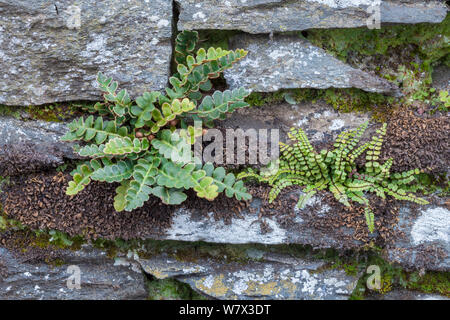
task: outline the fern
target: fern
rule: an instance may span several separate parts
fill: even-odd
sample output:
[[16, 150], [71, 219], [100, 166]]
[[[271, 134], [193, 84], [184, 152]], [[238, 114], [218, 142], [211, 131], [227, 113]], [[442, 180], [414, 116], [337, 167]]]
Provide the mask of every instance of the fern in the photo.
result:
[[[332, 150], [323, 150], [317, 153], [311, 145], [302, 129], [291, 129], [288, 135], [293, 143], [289, 145], [281, 143], [280, 151], [279, 166], [278, 170], [274, 172], [267, 169], [259, 174], [250, 169], [239, 174], [237, 178], [255, 178], [259, 181], [268, 183], [273, 188], [269, 194], [269, 202], [273, 201], [284, 188], [294, 185], [305, 186], [304, 193], [300, 198], [297, 205], [300, 208], [304, 207], [308, 199], [320, 190], [326, 189], [332, 192], [337, 201], [347, 206], [351, 206], [351, 202], [356, 202], [365, 206], [365, 216], [370, 233], [374, 231], [374, 215], [369, 205], [369, 201], [366, 197], [366, 192], [371, 192], [384, 199], [387, 194], [399, 200], [404, 200], [422, 204], [428, 204], [426, 200], [417, 197], [409, 192], [411, 183], [416, 182], [416, 176], [421, 172], [417, 169], [405, 172], [391, 174], [390, 169], [394, 160], [388, 159], [383, 165], [378, 162], [384, 137], [386, 133], [386, 124], [376, 131], [370, 142], [357, 146], [369, 123], [365, 122], [355, 130], [345, 131], [338, 135]], [[359, 172], [354, 160], [363, 154], [366, 151], [366, 161], [364, 171]]]
[[[127, 91], [119, 88], [119, 84], [111, 78], [99, 73], [97, 77], [98, 86], [103, 93], [104, 100], [87, 109], [90, 112], [98, 115], [78, 118], [68, 125], [69, 129], [62, 139], [64, 141], [78, 141], [88, 143], [84, 145], [75, 145], [74, 150], [81, 156], [92, 160], [83, 162], [72, 172], [73, 179], [66, 190], [67, 195], [74, 195], [81, 191], [92, 181], [119, 183], [114, 200], [115, 211], [131, 211], [143, 205], [151, 195], [158, 197], [166, 204], [181, 204], [187, 197], [183, 190], [193, 189], [199, 197], [212, 201], [222, 192], [239, 200], [247, 200], [251, 198], [241, 180], [236, 180], [235, 174], [225, 172], [223, 168], [216, 168], [211, 164], [201, 165], [199, 161], [195, 161], [191, 147], [202, 132], [188, 123], [197, 120], [210, 124], [216, 119], [224, 119], [226, 114], [249, 105], [243, 101], [250, 93], [243, 88], [230, 91], [215, 91], [211, 96], [202, 94], [212, 89], [212, 80], [247, 54], [244, 50], [229, 51], [218, 48], [200, 49], [195, 52], [198, 36], [196, 31], [184, 31], [177, 36], [175, 48], [175, 58], [178, 72], [170, 78], [171, 87], [166, 89], [166, 95], [159, 92], [146, 92], [132, 101]], [[181, 126], [179, 131], [175, 133], [176, 126]]]

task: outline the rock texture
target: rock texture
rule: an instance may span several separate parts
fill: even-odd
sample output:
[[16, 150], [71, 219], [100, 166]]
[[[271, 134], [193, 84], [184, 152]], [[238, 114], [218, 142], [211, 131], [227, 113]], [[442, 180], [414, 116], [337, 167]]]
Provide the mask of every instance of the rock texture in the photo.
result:
[[398, 88], [385, 80], [357, 69], [353, 68], [328, 54], [323, 50], [312, 45], [307, 40], [294, 36], [275, 36], [272, 41], [265, 35], [252, 36], [248, 35], [237, 35], [230, 40], [231, 48], [242, 48], [249, 51], [247, 57], [238, 63], [231, 69], [224, 71], [225, 78], [231, 89], [243, 86], [249, 90], [257, 92], [272, 92], [280, 89], [299, 88], [311, 88], [324, 89], [332, 87], [339, 88], [355, 87], [366, 91], [393, 94], [398, 94]]
[[[65, 263], [60, 266], [49, 265], [44, 262], [40, 263], [23, 262], [6, 249], [0, 246], [0, 299], [13, 300], [17, 299], [50, 300], [108, 300], [131, 299], [145, 299], [147, 295], [145, 285], [144, 276], [138, 267], [135, 271], [122, 263], [116, 263], [111, 259], [106, 257], [105, 252], [87, 247], [75, 252], [69, 250], [63, 253], [60, 258]], [[69, 289], [67, 283], [70, 276], [74, 274], [68, 267], [72, 265], [80, 268], [80, 289]], [[68, 281], [73, 284], [72, 280]]]
[[160, 90], [165, 87], [168, 80], [171, 55], [172, 9], [172, 1], [164, 0], [141, 1], [137, 0], [110, 0], [95, 2], [84, 0], [75, 2], [67, 0], [52, 1], [40, 0], [1, 0], [0, 5], [0, 66], [3, 72], [0, 78], [0, 104], [17, 105], [40, 104], [72, 100], [99, 100], [100, 93], [95, 86], [95, 78], [98, 70], [113, 77], [134, 96], [148, 90]]
[[[295, 1], [279, 0], [229, 0], [225, 1], [205, 0], [176, 0], [180, 7], [180, 13], [178, 25], [178, 30], [212, 29], [241, 30], [252, 34], [262, 33], [294, 31], [316, 28], [343, 28], [366, 27], [373, 13], [369, 7], [377, 1], [373, 0], [302, 0]], [[419, 23], [424, 22], [439, 23], [445, 18], [447, 10], [444, 2], [434, 1], [420, 1], [414, 0], [400, 1], [393, 0], [389, 1], [381, 1], [380, 12], [380, 23]]]
[[10, 117], [0, 117], [0, 175], [13, 175], [27, 172], [41, 170], [50, 167], [55, 167], [64, 163], [64, 158], [74, 159], [78, 156], [72, 152], [72, 144], [68, 143], [64, 143], [59, 140], [62, 135], [64, 135], [67, 129], [66, 124], [61, 123], [38, 121], [23, 121]]
[[[303, 129], [313, 144], [329, 142], [334, 140], [341, 131], [354, 129], [366, 121], [370, 120], [370, 113], [341, 113], [332, 108], [323, 101], [319, 100], [314, 102], [304, 102], [293, 105], [286, 103], [265, 105], [260, 107], [239, 109], [229, 115], [227, 119], [217, 124], [226, 128], [241, 129], [245, 130], [252, 129], [278, 129], [280, 132], [279, 137], [282, 142], [287, 142], [287, 132], [293, 127]], [[377, 126], [372, 123], [364, 135], [370, 137], [372, 133], [372, 127]]]
[[358, 280], [357, 277], [349, 276], [342, 270], [326, 270], [318, 273], [320, 267], [324, 266], [324, 261], [309, 261], [282, 254], [270, 254], [263, 252], [259, 252], [260, 256], [259, 261], [249, 261], [245, 264], [197, 258], [195, 262], [182, 262], [166, 254], [158, 255], [146, 260], [139, 261], [144, 271], [159, 279], [174, 278], [190, 285], [193, 289], [206, 296], [218, 299], [231, 300], [264, 299], [271, 300], [275, 299], [330, 300], [339, 300], [348, 299], [355, 287]]
[[398, 263], [403, 267], [409, 269], [418, 269], [444, 271], [450, 271], [450, 212], [446, 206], [442, 202], [424, 208], [415, 213], [407, 207], [401, 208], [399, 215], [399, 222], [397, 228], [399, 233], [404, 235], [393, 244], [388, 250], [388, 259], [393, 262]]
[[378, 294], [372, 297], [369, 297], [368, 300], [450, 300], [450, 299], [444, 296], [437, 294], [428, 294], [415, 291], [405, 290], [400, 289], [396, 289], [384, 294]]

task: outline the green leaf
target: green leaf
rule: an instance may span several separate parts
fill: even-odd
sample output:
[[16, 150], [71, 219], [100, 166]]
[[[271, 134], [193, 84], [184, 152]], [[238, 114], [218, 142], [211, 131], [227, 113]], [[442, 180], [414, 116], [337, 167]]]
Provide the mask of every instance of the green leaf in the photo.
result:
[[180, 204], [186, 200], [188, 196], [181, 191], [176, 189], [168, 189], [164, 187], [160, 186], [156, 187], [152, 189], [152, 194], [158, 197], [162, 200], [163, 203], [170, 205], [176, 205]]
[[128, 179], [132, 176], [133, 172], [133, 168], [134, 166], [132, 161], [128, 160], [123, 160], [125, 161], [120, 161], [116, 164], [107, 165], [95, 171], [91, 176], [92, 180], [107, 182], [109, 183], [118, 182]]
[[149, 199], [149, 195], [152, 191], [151, 186], [155, 184], [156, 180], [155, 176], [156, 176], [158, 172], [158, 168], [160, 164], [160, 159], [154, 157], [140, 158], [138, 162], [134, 167], [133, 174], [133, 180], [130, 181], [130, 184], [125, 198], [127, 202], [125, 209], [127, 211], [131, 211], [137, 208], [142, 206]]
[[73, 181], [70, 181], [68, 186], [66, 190], [66, 195], [75, 195], [81, 191], [90, 183], [92, 174], [102, 166], [97, 160], [92, 160], [89, 162], [83, 163], [77, 166], [77, 168], [71, 173], [73, 177]]
[[132, 139], [128, 137], [117, 137], [119, 138], [114, 138], [109, 141], [105, 146], [103, 150], [104, 153], [110, 155], [122, 155], [132, 153], [138, 153], [146, 150], [150, 147], [149, 141], [144, 137], [141, 141], [137, 138]]
[[107, 121], [103, 122], [103, 118], [99, 117], [94, 120], [94, 118], [92, 115], [85, 119], [82, 117], [76, 119], [68, 125], [69, 131], [60, 139], [63, 141], [72, 141], [79, 140], [90, 141], [94, 139], [96, 144], [101, 144], [106, 141], [112, 138], [122, 137], [126, 136], [128, 132], [126, 127], [117, 127], [114, 121]]
[[122, 181], [121, 185], [116, 188], [116, 195], [114, 198], [114, 207], [117, 212], [123, 211], [125, 209], [127, 201], [126, 200], [126, 196], [128, 188], [129, 188], [130, 180], [126, 180]]
[[187, 163], [192, 161], [192, 153], [190, 144], [189, 144], [175, 132], [173, 133], [167, 129], [160, 132], [158, 138], [153, 139], [151, 143], [152, 143], [153, 147], [157, 149], [159, 153], [166, 158], [171, 160], [175, 162]]
[[199, 38], [198, 37], [198, 32], [185, 30], [177, 35], [175, 43], [175, 59], [177, 63], [181, 64], [185, 64], [187, 56], [194, 51]]
[[297, 204], [297, 208], [302, 209], [304, 208], [307, 202], [313, 195], [317, 193], [317, 190], [311, 190], [310, 192], [304, 193], [300, 196]]
[[366, 207], [365, 210], [365, 216], [367, 225], [370, 232], [371, 233], [373, 233], [375, 228], [374, 221], [374, 214], [370, 208], [368, 207]]
[[196, 110], [189, 113], [196, 115], [201, 118], [206, 118], [206, 120], [225, 119], [228, 112], [232, 112], [239, 108], [247, 107], [250, 105], [243, 100], [251, 93], [242, 87], [233, 91], [227, 90], [223, 92], [215, 91], [213, 95], [205, 97], [202, 102]]

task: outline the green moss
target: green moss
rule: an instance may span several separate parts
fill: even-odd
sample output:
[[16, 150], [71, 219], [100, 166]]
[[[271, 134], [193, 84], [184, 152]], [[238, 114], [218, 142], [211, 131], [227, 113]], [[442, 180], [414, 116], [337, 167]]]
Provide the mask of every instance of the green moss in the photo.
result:
[[69, 102], [65, 103], [58, 103], [36, 106], [31, 105], [25, 107], [0, 105], [0, 116], [11, 116], [17, 119], [24, 120], [39, 120], [51, 122], [58, 122], [65, 121], [81, 114], [81, 110], [88, 111], [92, 108], [93, 104], [92, 102]]
[[199, 35], [199, 39], [198, 48], [203, 48], [207, 49], [211, 47], [217, 48], [219, 47], [225, 50], [229, 50], [229, 39], [233, 36], [241, 32], [238, 31], [227, 30], [198, 30]]
[[[355, 60], [363, 60], [363, 57], [370, 57], [374, 60], [372, 64], [376, 65], [374, 72], [399, 86], [405, 98], [400, 99], [402, 103], [424, 109], [431, 113], [437, 110], [447, 112], [449, 107], [440, 98], [443, 94], [431, 87], [433, 66], [442, 63], [450, 67], [450, 40], [449, 36], [450, 24], [450, 14], [439, 24], [432, 24], [396, 25], [384, 26], [380, 29], [369, 30], [365, 28], [347, 29], [316, 29], [308, 31], [307, 38], [314, 44], [324, 49], [338, 58], [350, 64]], [[391, 61], [392, 53], [397, 56], [395, 64]], [[370, 100], [377, 101], [378, 97], [371, 97]], [[334, 98], [330, 101], [335, 104]], [[352, 102], [345, 105], [353, 105]]]
[[409, 289], [416, 290], [426, 293], [437, 293], [445, 296], [450, 297], [450, 272], [429, 272], [422, 276], [419, 276], [418, 273], [413, 273], [409, 275], [409, 280], [406, 287]]
[[389, 49], [409, 45], [414, 45], [415, 51], [411, 55], [418, 54], [427, 66], [435, 62], [441, 60], [450, 67], [449, 48], [450, 41], [448, 34], [450, 27], [450, 16], [448, 15], [441, 24], [429, 24], [427, 23], [408, 25], [381, 26], [383, 28], [370, 30], [366, 28], [346, 29], [317, 29], [309, 30], [307, 37], [312, 43], [332, 53], [337, 57], [346, 61], [352, 51], [366, 56], [375, 54], [386, 55]]
[[310, 102], [314, 103], [320, 99], [323, 100], [337, 111], [346, 113], [353, 112], [373, 112], [374, 119], [380, 121], [385, 121], [391, 110], [393, 104], [397, 102], [396, 98], [376, 93], [366, 92], [362, 90], [354, 88], [346, 88], [342, 89], [332, 88], [322, 90], [316, 89], [301, 89], [281, 90], [271, 93], [252, 92], [244, 101], [255, 107], [266, 105], [276, 104], [284, 102], [295, 103]]
[[21, 108], [9, 106], [3, 105], [0, 104], [0, 116], [9, 116], [13, 117], [17, 119], [20, 119], [21, 116], [20, 109]]
[[450, 194], [450, 182], [449, 178], [447, 174], [432, 174], [422, 173], [418, 175], [418, 183], [413, 187], [412, 191], [414, 192], [418, 190], [422, 192], [422, 193], [426, 195], [433, 194], [440, 197], [448, 197]]
[[205, 300], [206, 298], [201, 295], [197, 293], [187, 284], [181, 282], [174, 279], [167, 279], [159, 280], [151, 278], [147, 283], [149, 294], [148, 299], [151, 300]]
[[90, 106], [91, 103], [73, 103], [57, 103], [39, 106], [29, 106], [25, 109], [32, 119], [39, 120], [54, 122], [60, 122], [65, 120], [70, 119], [79, 114], [82, 109], [87, 110]]

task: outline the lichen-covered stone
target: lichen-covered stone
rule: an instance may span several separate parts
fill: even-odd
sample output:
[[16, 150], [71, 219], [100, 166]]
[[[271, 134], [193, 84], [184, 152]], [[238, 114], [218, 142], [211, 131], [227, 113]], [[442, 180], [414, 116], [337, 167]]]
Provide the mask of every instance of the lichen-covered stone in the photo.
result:
[[[282, 142], [287, 142], [287, 134], [292, 127], [304, 130], [312, 144], [334, 141], [342, 131], [354, 129], [370, 119], [370, 113], [341, 113], [332, 108], [323, 101], [319, 100], [314, 102], [304, 102], [293, 105], [287, 103], [273, 104], [263, 106], [256, 108], [246, 108], [238, 109], [225, 120], [219, 124], [226, 128], [239, 128], [245, 131], [251, 129], [259, 130], [262, 129], [276, 129], [280, 131], [279, 137]], [[373, 122], [363, 137], [370, 137], [372, 133], [372, 128]]]
[[[345, 28], [366, 27], [375, 11], [368, 7], [377, 2], [373, 0], [299, 0], [295, 1], [277, 0], [229, 0], [225, 1], [205, 0], [176, 0], [180, 7], [180, 13], [178, 25], [178, 30], [213, 29], [240, 30], [250, 33], [262, 33], [294, 31], [316, 28]], [[445, 18], [447, 11], [445, 4], [438, 1], [419, 1], [415, 0], [399, 1], [393, 0], [389, 1], [381, 1], [380, 12], [380, 23], [420, 23], [424, 22], [439, 23]]]
[[[43, 262], [33, 262], [21, 261], [8, 249], [0, 247], [0, 299], [14, 300], [19, 299], [46, 300], [111, 300], [134, 299], [147, 299], [144, 276], [139, 268], [132, 269], [129, 263], [116, 263], [106, 256], [105, 252], [87, 246], [77, 251], [66, 250], [60, 254], [61, 265], [54, 265]], [[69, 265], [80, 270], [80, 289], [75, 288], [75, 279], [70, 277], [75, 276], [74, 269], [68, 269]]]
[[2, 72], [0, 79], [0, 104], [16, 105], [39, 104], [72, 100], [99, 100], [100, 92], [95, 86], [95, 78], [98, 70], [118, 80], [122, 88], [127, 88], [133, 97], [147, 90], [162, 90], [168, 81], [171, 55], [172, 9], [172, 0], [160, 0], [144, 1], [136, 0], [76, 1], [63, 0], [54, 2], [43, 0], [6, 0], [0, 2], [0, 65]]
[[320, 268], [324, 266], [324, 261], [313, 261], [291, 257], [285, 254], [275, 254], [263, 252], [258, 262], [249, 260], [246, 264], [231, 262], [219, 261], [210, 259], [196, 258], [194, 262], [181, 261], [166, 254], [157, 255], [150, 258], [138, 260], [145, 272], [159, 279], [174, 278], [188, 284], [195, 290], [208, 297], [227, 300], [269, 299], [334, 300], [348, 299], [355, 287], [358, 280], [357, 276], [349, 276], [342, 270], [327, 270], [319, 272]]
[[407, 207], [401, 208], [399, 214], [399, 222], [397, 226], [398, 233], [403, 235], [391, 245], [387, 252], [387, 258], [392, 262], [398, 263], [404, 268], [413, 270], [418, 269], [441, 271], [450, 271], [450, 212], [442, 200], [440, 204], [427, 206], [420, 209], [416, 213]]
[[23, 121], [10, 117], [0, 117], [0, 175], [12, 175], [34, 171], [38, 171], [50, 167], [55, 167], [64, 163], [64, 158], [69, 159], [75, 159], [79, 158], [72, 150], [72, 144], [60, 141], [60, 137], [68, 130], [66, 124], [62, 123], [39, 121]]
[[370, 297], [366, 300], [450, 300], [450, 298], [437, 294], [429, 294], [416, 291], [401, 289], [395, 289], [384, 294], [378, 294], [373, 297]]
[[280, 89], [301, 88], [311, 88], [324, 89], [332, 87], [337, 88], [346, 88], [355, 87], [370, 92], [393, 94], [398, 94], [398, 88], [387, 81], [376, 76], [351, 67], [330, 55], [323, 50], [310, 44], [307, 40], [294, 36], [275, 36], [272, 41], [268, 36], [237, 35], [230, 40], [232, 48], [242, 48], [249, 51], [247, 57], [238, 63], [231, 69], [226, 70], [224, 75], [228, 85], [233, 89], [243, 86], [249, 90], [256, 92], [273, 92]]

